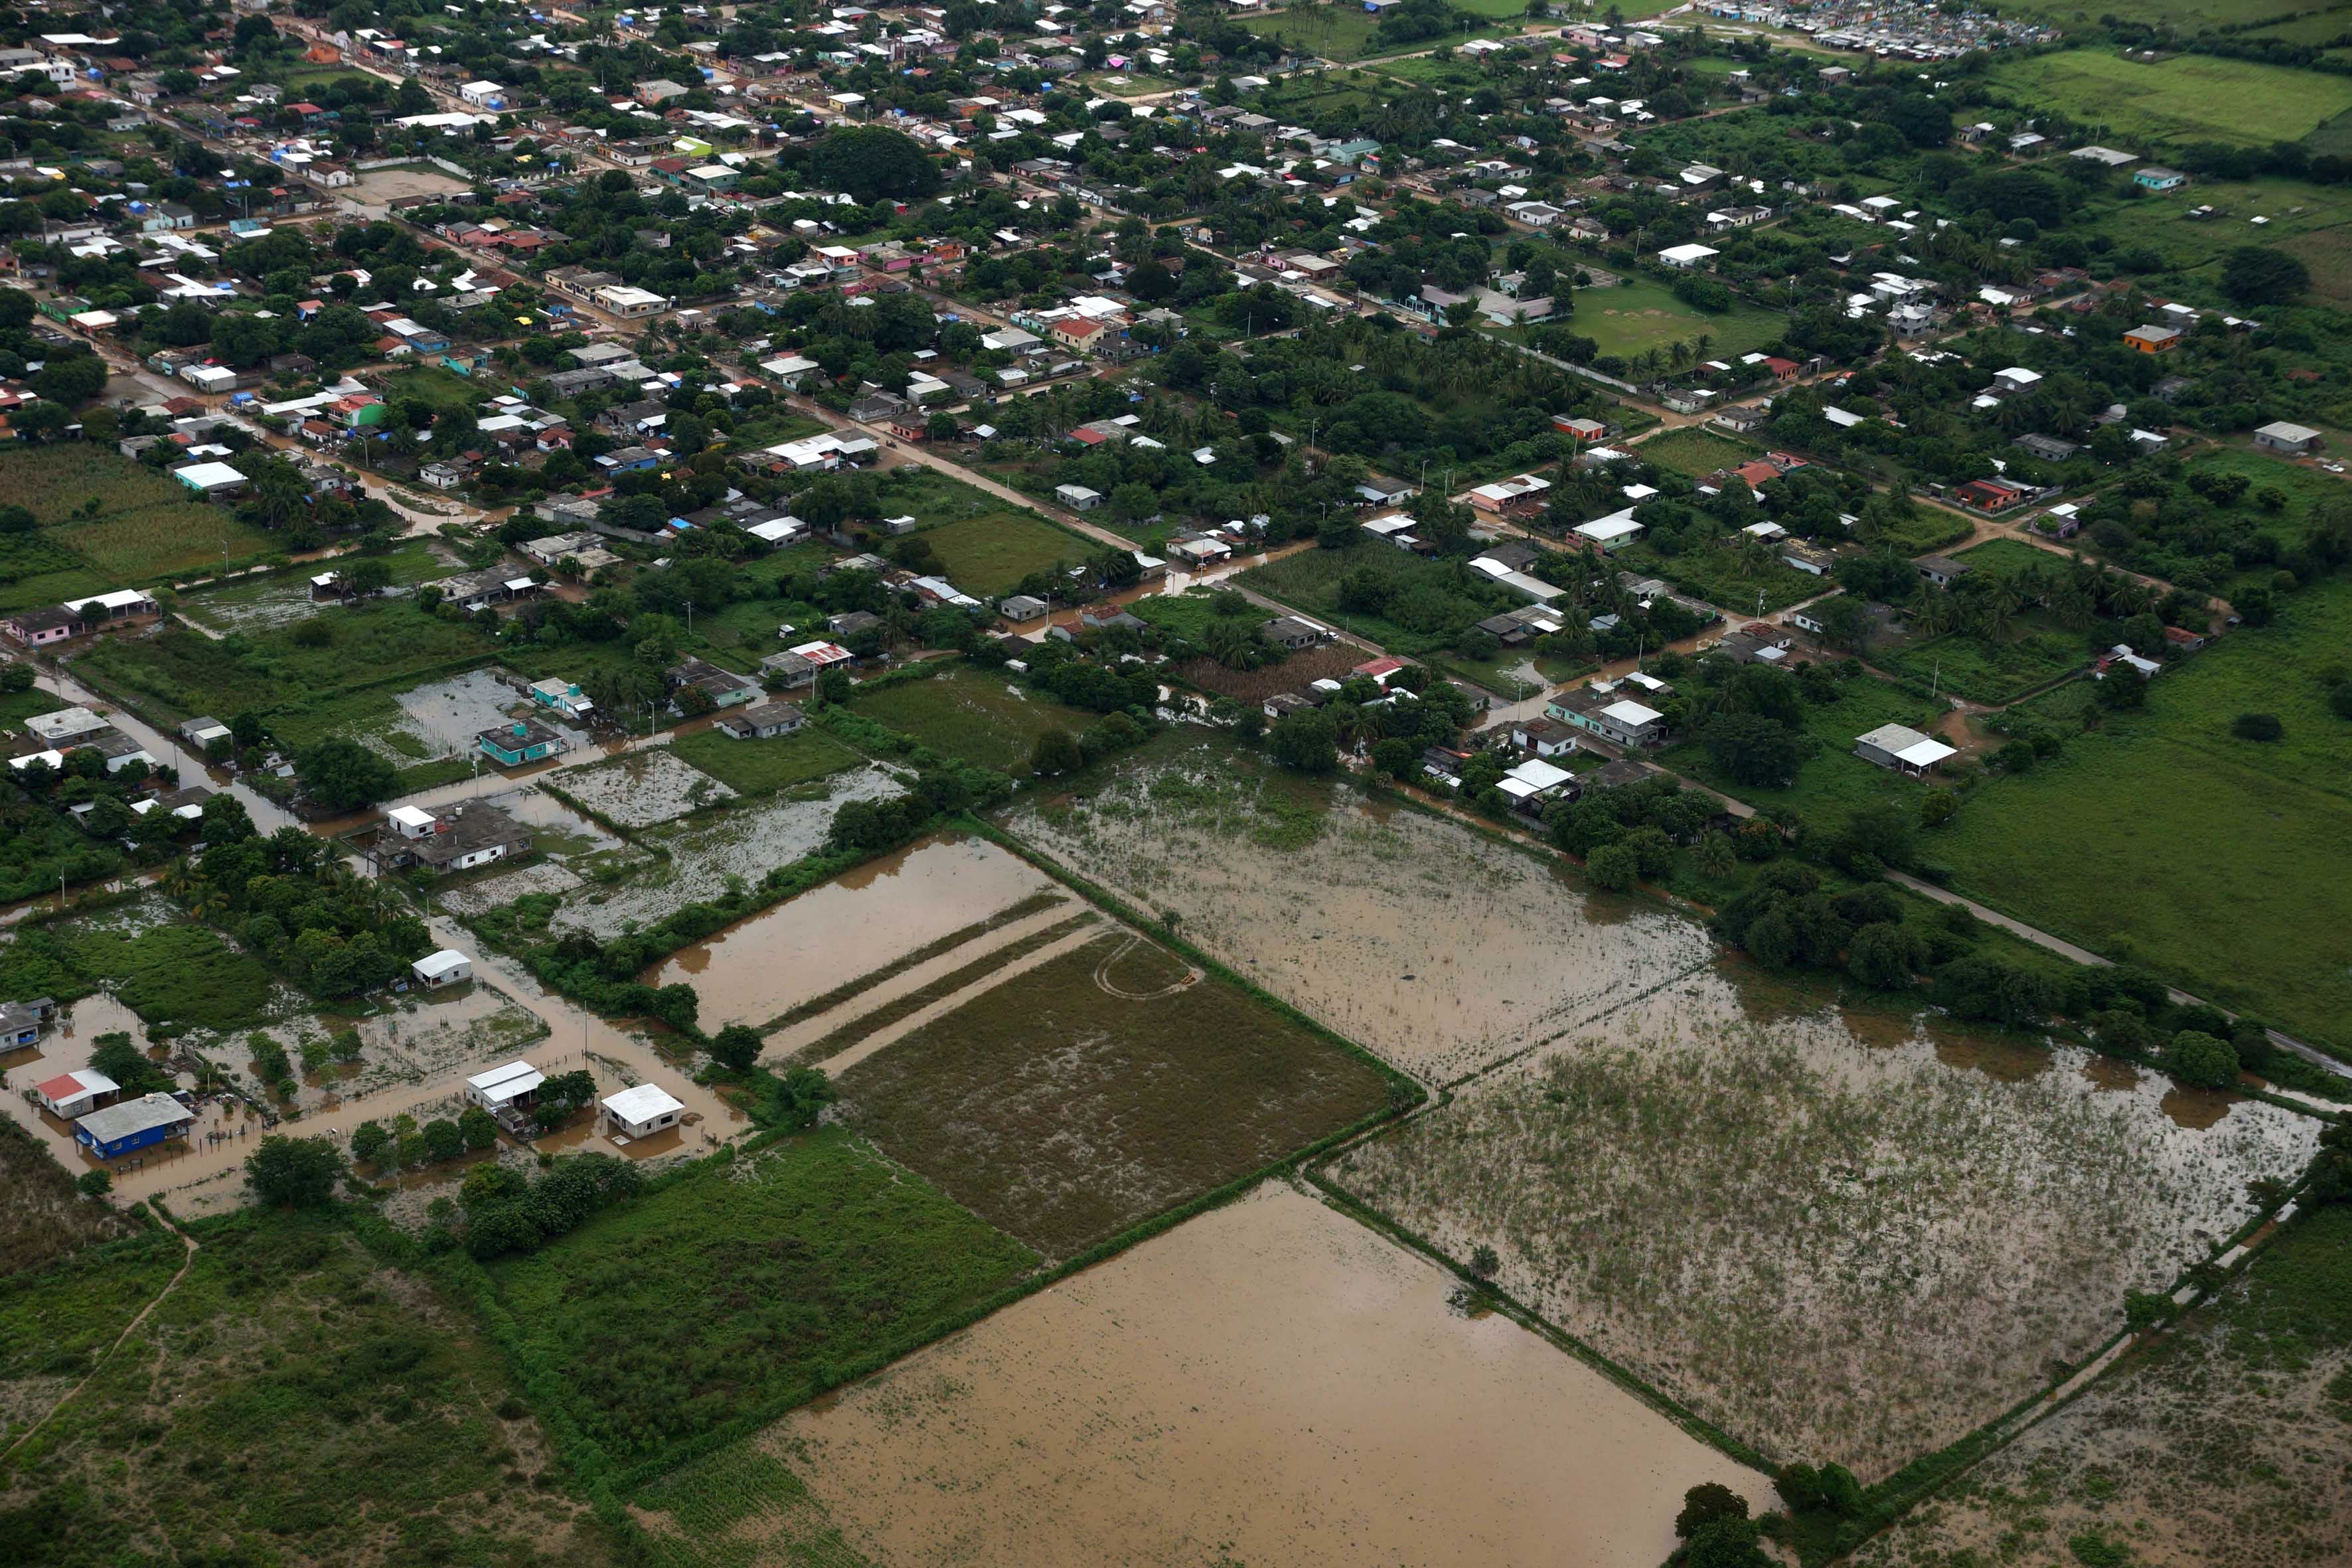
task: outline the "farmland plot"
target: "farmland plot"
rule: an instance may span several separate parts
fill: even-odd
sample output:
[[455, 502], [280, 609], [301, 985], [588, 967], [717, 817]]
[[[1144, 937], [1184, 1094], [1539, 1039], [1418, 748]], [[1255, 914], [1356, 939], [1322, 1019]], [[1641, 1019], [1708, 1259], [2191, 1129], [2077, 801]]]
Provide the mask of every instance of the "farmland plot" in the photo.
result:
[[2124, 1292], [2165, 1288], [2249, 1215], [2245, 1182], [2299, 1172], [2315, 1146], [2316, 1121], [2261, 1102], [2189, 1095], [2105, 1058], [1832, 1009], [1725, 966], [1602, 1017], [1570, 1042], [1480, 1080], [1450, 1103], [1334, 1162], [1337, 1181], [1457, 1258], [1493, 1246], [1503, 1286], [1601, 1351], [1777, 1459], [1836, 1459], [1869, 1479], [1989, 1421], [2121, 1330]]
[[1218, 741], [1178, 736], [1141, 751], [1084, 798], [1064, 796], [1024, 811], [1006, 824], [1016, 836], [1139, 908], [1175, 912], [1184, 935], [1292, 1005], [1419, 1078], [1448, 1082], [1587, 1022], [1627, 999], [1677, 979], [1710, 959], [1713, 942], [1700, 928], [1655, 906], [1590, 891], [1568, 869], [1492, 842], [1454, 823], [1359, 799], [1347, 787], [1266, 776], [1255, 758]]

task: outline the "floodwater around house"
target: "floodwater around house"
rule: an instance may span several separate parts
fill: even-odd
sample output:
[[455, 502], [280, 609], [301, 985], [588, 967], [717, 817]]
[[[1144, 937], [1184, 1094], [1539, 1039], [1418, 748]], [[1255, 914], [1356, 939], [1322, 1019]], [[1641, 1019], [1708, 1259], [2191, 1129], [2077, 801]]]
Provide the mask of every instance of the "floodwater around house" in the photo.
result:
[[[853, 1548], [891, 1564], [1101, 1564], [1464, 1563], [1652, 1568], [1674, 1548], [1673, 1520], [1687, 1487], [1718, 1480], [1765, 1507], [1769, 1485], [1591, 1369], [1503, 1316], [1457, 1310], [1452, 1277], [1289, 1186], [1273, 1183], [1004, 1310], [750, 1439], [753, 1450], [788, 1465]], [[753, 1547], [807, 1514], [806, 1500], [777, 1496], [694, 1544], [711, 1562], [736, 1544]], [[730, 1450], [705, 1461], [741, 1475], [753, 1458]]]

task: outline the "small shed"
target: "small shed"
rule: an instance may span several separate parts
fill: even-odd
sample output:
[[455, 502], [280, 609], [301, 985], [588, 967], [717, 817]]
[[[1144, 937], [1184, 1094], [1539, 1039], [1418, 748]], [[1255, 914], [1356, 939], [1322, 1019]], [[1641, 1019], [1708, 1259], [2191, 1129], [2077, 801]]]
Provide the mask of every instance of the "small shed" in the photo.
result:
[[601, 1104], [616, 1135], [628, 1140], [639, 1139], [677, 1125], [685, 1108], [682, 1102], [656, 1086], [645, 1083], [602, 1098]]
[[441, 949], [412, 963], [412, 972], [419, 982], [430, 988], [469, 981], [473, 978], [473, 965], [470, 957], [453, 949]]
[[2323, 434], [2315, 429], [2284, 421], [2277, 421], [2257, 428], [2253, 433], [2254, 444], [2258, 449], [2299, 456], [2309, 454], [2318, 448]]
[[53, 1114], [70, 1121], [113, 1103], [120, 1097], [121, 1086], [104, 1074], [89, 1068], [70, 1071], [36, 1085], [35, 1093], [42, 1105]]
[[139, 1099], [96, 1110], [82, 1116], [75, 1125], [75, 1140], [98, 1159], [109, 1160], [187, 1134], [194, 1117], [181, 1102], [168, 1094], [152, 1093]]

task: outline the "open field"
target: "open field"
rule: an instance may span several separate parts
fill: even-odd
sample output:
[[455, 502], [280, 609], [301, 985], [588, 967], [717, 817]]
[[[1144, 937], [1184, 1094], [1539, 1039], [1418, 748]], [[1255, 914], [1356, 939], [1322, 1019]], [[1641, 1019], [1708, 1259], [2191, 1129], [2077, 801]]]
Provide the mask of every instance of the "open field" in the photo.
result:
[[[77, 1194], [68, 1173], [37, 1140], [14, 1121], [0, 1118], [0, 1256], [9, 1269], [34, 1268], [88, 1245], [131, 1236], [138, 1229], [131, 1220], [111, 1205], [93, 1204]], [[14, 1075], [20, 1052], [0, 1053]], [[6, 1412], [0, 1409], [0, 1426], [6, 1424]]]
[[[814, 1395], [861, 1360], [930, 1335], [935, 1324], [987, 1299], [1033, 1265], [1032, 1255], [842, 1131], [823, 1131], [730, 1162], [704, 1167], [657, 1192], [603, 1214], [538, 1252], [491, 1265], [500, 1295], [536, 1344], [567, 1372], [566, 1412], [614, 1458], [633, 1461], [761, 1405]], [[667, 1390], [658, 1401], [640, 1397], [649, 1385]]]
[[110, 581], [47, 534], [37, 532], [0, 536], [0, 610], [10, 611], [50, 604], [106, 591]]
[[[2310, 8], [2309, 0], [2150, 0], [2135, 9], [2134, 19], [2146, 25], [2192, 33], [2206, 26], [2247, 24], [2271, 17], [2287, 16]], [[2023, 0], [2003, 9], [2022, 16], [2060, 25], [2089, 19], [2081, 0]]]
[[1643, 461], [1694, 478], [1701, 478], [1718, 469], [1739, 465], [1761, 454], [1762, 448], [1753, 443], [1694, 426], [1668, 431], [1631, 449]]
[[[0, 456], [0, 497], [33, 510], [41, 527], [36, 538], [11, 545], [8, 556], [17, 581], [7, 594], [10, 605], [48, 602], [49, 596], [98, 590], [69, 575], [76, 563], [109, 585], [147, 583], [221, 561], [224, 545], [231, 560], [242, 560], [278, 547], [276, 537], [237, 521], [229, 508], [202, 502], [169, 475], [121, 456], [107, 445], [79, 443], [36, 447], [16, 446]], [[26, 597], [37, 582], [43, 590], [42, 598]]]
[[1787, 327], [1781, 315], [1742, 303], [1721, 314], [1706, 312], [1676, 298], [1668, 287], [1643, 279], [1624, 283], [1574, 291], [1575, 313], [1562, 323], [1577, 333], [1595, 340], [1601, 353], [1632, 359], [1652, 349], [1663, 350], [1679, 340], [1694, 343], [1702, 333], [1709, 338], [1706, 357], [1717, 358], [1756, 351], [1778, 341]]
[[[609, 1562], [604, 1534], [554, 1483], [546, 1441], [525, 1406], [510, 1394], [497, 1354], [420, 1281], [378, 1265], [342, 1227], [322, 1221], [252, 1214], [195, 1226], [200, 1245], [187, 1277], [60, 1415], [0, 1468], [0, 1510], [15, 1560], [74, 1568], [133, 1561], [268, 1561], [297, 1541], [304, 1561], [530, 1564]], [[160, 1236], [0, 1284], [1, 1364], [8, 1380], [57, 1373], [26, 1363], [23, 1347], [60, 1345], [48, 1369], [78, 1370], [136, 1308], [123, 1284], [162, 1289], [183, 1253]]]
[[1775, 1459], [1839, 1460], [1868, 1481], [1953, 1442], [2089, 1355], [2122, 1326], [2125, 1290], [2162, 1289], [2250, 1215], [2243, 1184], [2297, 1172], [2315, 1148], [2317, 1121], [2260, 1102], [2197, 1096], [2082, 1051], [1970, 1034], [1940, 1021], [1845, 1008], [1727, 961], [1593, 1021], [1565, 1042], [1475, 1082], [1448, 1104], [1351, 1149], [1331, 1164], [1335, 1180], [1459, 1260], [1487, 1245], [1500, 1257], [1497, 1282], [1546, 1316]]
[[603, 763], [565, 772], [560, 787], [566, 795], [626, 828], [645, 828], [737, 796], [737, 790], [691, 765], [669, 748], [635, 752]]
[[[2063, 760], [1990, 781], [1938, 836], [1936, 855], [1955, 868], [1955, 887], [2039, 926], [2116, 957], [2135, 956], [2188, 989], [2296, 1033], [2352, 1048], [2352, 954], [2336, 914], [2352, 877], [2352, 806], [2342, 784], [2352, 765], [2352, 727], [2328, 710], [2321, 678], [2352, 637], [2352, 582], [2337, 578], [2284, 598], [2273, 626], [2241, 629], [2157, 677], [2143, 712], [2109, 715], [2099, 730], [2070, 737]], [[2285, 738], [2269, 745], [2232, 738], [2231, 718], [2250, 710], [2279, 716]], [[2022, 710], [2029, 714], [2069, 693], [2063, 689]]]
[[[1450, 645], [1468, 627], [1499, 611], [1521, 607], [1526, 601], [1474, 572], [1463, 561], [1439, 562], [1386, 546], [1367, 537], [1345, 549], [1302, 551], [1246, 569], [1234, 582], [1295, 607], [1324, 625], [1340, 626], [1394, 653], [1415, 655]], [[1384, 614], [1340, 607], [1340, 583], [1347, 574], [1374, 573], [1389, 584]]]
[[1059, 955], [994, 985], [992, 974], [957, 1008], [837, 1073], [845, 1117], [981, 1216], [1051, 1257], [1066, 1257], [1163, 1209], [1234, 1179], [1386, 1108], [1388, 1089], [1379, 1069], [1225, 982], [1203, 975], [1164, 950], [1120, 931], [1086, 932]]
[[1335, 61], [1349, 61], [1387, 52], [1423, 51], [1447, 42], [1457, 46], [1470, 38], [1514, 35], [1519, 30], [1521, 17], [1432, 39], [1385, 46], [1378, 31], [1379, 19], [1360, 8], [1334, 0], [1330, 3], [1297, 5], [1286, 9], [1247, 14], [1237, 18], [1250, 32]]
[[959, 521], [926, 530], [919, 537], [936, 552], [950, 581], [966, 592], [983, 598], [1008, 595], [1027, 575], [1082, 558], [1088, 550], [1087, 542], [1033, 516], [1003, 511]]
[[1096, 716], [1026, 691], [1007, 677], [959, 663], [938, 675], [852, 696], [852, 707], [858, 712], [949, 755], [1024, 777], [1036, 740], [1050, 729], [1060, 728], [1076, 734], [1096, 721]]
[[250, 710], [276, 725], [282, 719], [305, 739], [343, 730], [346, 721], [363, 715], [336, 710], [355, 687], [396, 689], [396, 680], [490, 661], [496, 645], [468, 625], [452, 625], [394, 601], [362, 609], [336, 610], [318, 617], [330, 639], [315, 647], [297, 644], [289, 626], [250, 634], [243, 649], [184, 627], [170, 627], [152, 637], [102, 638], [75, 660], [76, 668], [153, 701], [173, 718], [207, 712], [225, 719]]
[[1632, 996], [1673, 981], [1710, 961], [1713, 942], [1698, 927], [1652, 904], [1589, 891], [1568, 868], [1494, 843], [1455, 824], [1383, 802], [1364, 803], [1346, 786], [1284, 775], [1223, 740], [1181, 733], [1160, 738], [1085, 784], [1084, 795], [1048, 798], [1007, 820], [1008, 831], [1139, 908], [1176, 912], [1183, 936], [1310, 1016], [1425, 1080], [1444, 1083], [1574, 1028]]
[[2342, 78], [2248, 61], [2183, 53], [2152, 63], [2136, 63], [2119, 54], [2086, 49], [2003, 58], [1995, 68], [1993, 79], [2024, 102], [2063, 110], [2085, 123], [2102, 124], [2116, 134], [2157, 140], [2214, 141], [2250, 145], [2297, 140], [2352, 105], [2352, 82]]
[[857, 753], [825, 731], [805, 728], [794, 733], [760, 739], [737, 739], [710, 728], [679, 738], [669, 748], [681, 761], [748, 796], [809, 783], [861, 762]]
[[[183, 616], [221, 631], [240, 630], [251, 633], [304, 619], [321, 609], [310, 598], [310, 577], [323, 567], [308, 565], [278, 573], [257, 575], [195, 590], [182, 596], [179, 607]], [[457, 568], [453, 559], [435, 542], [408, 539], [380, 557], [392, 568], [394, 584], [404, 587], [451, 574]]]
[[1752, 568], [1743, 563], [1739, 550], [1723, 544], [1667, 555], [1639, 542], [1611, 557], [1612, 564], [1664, 579], [1682, 592], [1719, 607], [1735, 625], [1760, 612], [1770, 613], [1835, 590], [1831, 582], [1790, 567], [1777, 557]]
[[1916, 818], [1925, 784], [1853, 755], [1853, 739], [1888, 722], [1901, 722], [1930, 733], [1938, 707], [1866, 674], [1841, 684], [1841, 700], [1828, 705], [1805, 705], [1803, 731], [1816, 742], [1816, 752], [1801, 764], [1792, 784], [1780, 788], [1739, 784], [1717, 765], [1702, 742], [1685, 740], [1662, 751], [1658, 763], [1717, 790], [1763, 808], [1787, 807], [1820, 826], [1832, 826], [1855, 809], [1884, 803], [1895, 803]]
[[[1938, 692], [1989, 704], [2011, 703], [2049, 682], [2088, 667], [2093, 659], [2083, 633], [2063, 629], [2039, 611], [2021, 616], [2006, 637], [1999, 640], [1970, 631], [1955, 631], [1920, 641], [1906, 637], [1874, 644], [1870, 658], [1874, 666], [1906, 675]], [[2063, 558], [2053, 556], [2051, 561], [2063, 566]]]
[[2352, 1560], [2352, 1475], [2342, 1463], [2342, 1438], [2352, 1404], [2352, 1210], [2339, 1205], [2305, 1215], [2284, 1229], [2235, 1283], [2176, 1332], [2120, 1365], [2077, 1401], [2031, 1431], [1853, 1559], [1862, 1568], [1951, 1568], [1996, 1561], [2026, 1568], [2074, 1568], [2093, 1560], [2077, 1542], [2104, 1540], [2132, 1552], [2103, 1561], [2262, 1568]]
[[665, 1564], [698, 1568], [771, 1561], [780, 1541], [828, 1565], [856, 1551], [890, 1563], [1017, 1563], [1056, 1568], [1114, 1563], [1160, 1568], [1220, 1563], [1573, 1563], [1580, 1568], [1654, 1568], [1673, 1547], [1672, 1520], [1686, 1487], [1717, 1480], [1764, 1505], [1768, 1484], [1503, 1315], [1449, 1309], [1452, 1278], [1288, 1186], [1271, 1184], [1008, 1309], [877, 1376], [686, 1469], [639, 1501], [726, 1500], [649, 1521]]

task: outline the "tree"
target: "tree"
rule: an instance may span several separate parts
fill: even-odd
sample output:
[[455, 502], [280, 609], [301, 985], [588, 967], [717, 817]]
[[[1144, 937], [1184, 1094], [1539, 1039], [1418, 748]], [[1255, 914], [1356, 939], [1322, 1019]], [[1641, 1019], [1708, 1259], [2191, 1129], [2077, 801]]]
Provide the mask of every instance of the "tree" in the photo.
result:
[[1774, 720], [1757, 713], [1722, 713], [1707, 722], [1702, 737], [1711, 758], [1738, 784], [1752, 786], [1779, 786], [1790, 782], [1803, 759], [1803, 746], [1798, 734]]
[[392, 1142], [392, 1134], [379, 1122], [369, 1119], [353, 1130], [351, 1140], [352, 1158], [362, 1163], [376, 1163], [380, 1162]]
[[1633, 888], [1639, 879], [1641, 871], [1639, 856], [1634, 847], [1622, 840], [1601, 845], [1592, 850], [1586, 862], [1586, 875], [1598, 887], [1610, 891], [1625, 891]]
[[467, 1151], [479, 1152], [489, 1148], [496, 1143], [498, 1128], [495, 1121], [488, 1111], [478, 1105], [466, 1107], [456, 1124]]
[[1685, 1568], [1772, 1568], [1775, 1562], [1758, 1543], [1759, 1526], [1746, 1519], [1718, 1517], [1700, 1525], [1692, 1534], [1681, 1561]]
[[444, 1118], [436, 1118], [425, 1123], [422, 1131], [422, 1138], [427, 1158], [436, 1163], [457, 1158], [465, 1151], [465, 1139], [456, 1121]]
[[389, 761], [352, 741], [334, 736], [302, 751], [296, 757], [297, 775], [305, 794], [319, 805], [331, 812], [356, 811], [394, 793], [397, 773]]
[[1709, 1482], [1695, 1486], [1686, 1491], [1685, 1504], [1675, 1523], [1677, 1538], [1688, 1540], [1702, 1527], [1717, 1520], [1727, 1519], [1743, 1521], [1749, 1517], [1749, 1505], [1745, 1498], [1723, 1484]]
[[825, 187], [846, 193], [865, 206], [885, 197], [902, 199], [928, 196], [941, 185], [940, 171], [915, 140], [887, 127], [866, 125], [835, 125], [812, 149], [810, 168]]
[[1328, 773], [1338, 770], [1337, 728], [1332, 717], [1319, 710], [1307, 710], [1286, 715], [1269, 731], [1269, 750], [1275, 760], [1283, 766], [1306, 773]]
[[92, 1169], [83, 1173], [76, 1182], [76, 1187], [82, 1196], [93, 1199], [102, 1198], [112, 1190], [112, 1181], [110, 1173], [104, 1169]]
[[2221, 289], [2233, 300], [2251, 304], [2286, 304], [2309, 286], [2309, 272], [2303, 261], [2290, 254], [2264, 247], [2245, 246], [2233, 248], [2223, 259]]
[[1709, 881], [1721, 881], [1730, 878], [1737, 867], [1737, 856], [1730, 837], [1720, 832], [1708, 832], [1702, 837], [1694, 856], [1694, 864], [1699, 874]]
[[2185, 1084], [2202, 1089], [2224, 1089], [2235, 1081], [2240, 1064], [2234, 1046], [2208, 1033], [2191, 1029], [2175, 1034], [2163, 1058], [2167, 1070]]
[[757, 1031], [744, 1025], [731, 1024], [720, 1029], [711, 1041], [710, 1054], [717, 1062], [735, 1072], [746, 1072], [759, 1060], [762, 1041]]
[[2231, 733], [2239, 739], [2266, 742], [2278, 742], [2284, 735], [2283, 722], [2274, 714], [2252, 712], [2239, 714], [2232, 721]]
[[87, 1066], [116, 1082], [128, 1097], [166, 1089], [170, 1087], [154, 1063], [140, 1049], [129, 1033], [116, 1032], [98, 1036]]
[[325, 1205], [331, 1198], [335, 1184], [347, 1170], [343, 1156], [331, 1142], [324, 1138], [298, 1138], [274, 1134], [264, 1138], [255, 1153], [243, 1162], [248, 1183], [257, 1198], [265, 1205], [285, 1207], [312, 1207]]
[[1043, 732], [1033, 746], [1031, 763], [1033, 773], [1042, 776], [1055, 776], [1076, 771], [1084, 765], [1085, 758], [1076, 738], [1066, 729], [1056, 727]]
[[1927, 956], [1926, 939], [1898, 921], [1880, 921], [1860, 926], [1849, 941], [1847, 968], [1862, 984], [1879, 989], [1895, 989], [1908, 985]]
[[1372, 748], [1372, 760], [1380, 772], [1391, 778], [1403, 778], [1410, 773], [1417, 755], [1412, 742], [1401, 737], [1389, 737], [1377, 742]]

